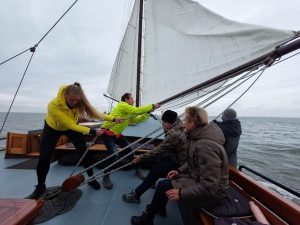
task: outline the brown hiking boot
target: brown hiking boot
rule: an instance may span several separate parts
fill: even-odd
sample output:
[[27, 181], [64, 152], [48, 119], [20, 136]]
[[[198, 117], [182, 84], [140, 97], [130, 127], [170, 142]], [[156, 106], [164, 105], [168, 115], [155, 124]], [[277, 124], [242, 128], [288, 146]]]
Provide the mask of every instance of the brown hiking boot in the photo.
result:
[[104, 175], [102, 182], [103, 186], [107, 189], [112, 189], [113, 188], [113, 184], [110, 179], [110, 177], [111, 176], [107, 175], [105, 177]]

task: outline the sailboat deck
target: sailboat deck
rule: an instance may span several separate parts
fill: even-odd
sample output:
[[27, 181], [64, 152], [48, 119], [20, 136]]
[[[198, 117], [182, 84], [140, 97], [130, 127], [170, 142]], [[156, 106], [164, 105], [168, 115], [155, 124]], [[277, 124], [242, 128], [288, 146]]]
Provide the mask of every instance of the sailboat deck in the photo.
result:
[[[111, 178], [115, 186], [112, 190], [105, 190], [102, 185], [100, 190], [94, 190], [86, 184], [80, 188], [84, 193], [73, 209], [63, 214], [41, 223], [47, 225], [58, 225], [56, 224], [73, 225], [85, 224], [92, 225], [109, 225], [120, 224], [125, 225], [130, 224], [130, 218], [134, 215], [140, 215], [146, 205], [150, 203], [153, 195], [154, 189], [147, 191], [141, 198], [142, 202], [139, 204], [131, 204], [123, 202], [121, 198], [123, 194], [129, 192], [138, 185], [141, 181], [135, 176], [133, 171], [119, 171], [112, 174]], [[25, 159], [4, 159], [4, 152], [0, 152], [0, 199], [22, 199], [33, 191], [36, 180], [35, 170], [23, 169], [5, 169], [5, 168], [23, 161]], [[64, 180], [70, 175], [73, 167], [60, 166], [55, 161], [51, 166], [47, 179], [47, 186], [56, 186], [61, 185]], [[155, 220], [156, 224], [167, 225], [182, 225], [180, 214], [175, 202], [169, 202], [167, 208], [167, 217], [163, 218], [158, 215]], [[142, 171], [145, 175], [148, 172], [144, 170]]]

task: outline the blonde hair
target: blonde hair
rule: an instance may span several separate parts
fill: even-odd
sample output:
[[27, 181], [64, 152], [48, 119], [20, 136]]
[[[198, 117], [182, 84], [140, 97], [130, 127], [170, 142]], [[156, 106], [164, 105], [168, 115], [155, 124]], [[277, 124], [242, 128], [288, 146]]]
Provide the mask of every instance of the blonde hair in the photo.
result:
[[205, 125], [208, 123], [208, 115], [205, 109], [195, 106], [191, 106], [193, 107], [187, 107], [185, 110], [185, 120], [188, 122], [194, 122], [195, 126], [197, 127]]
[[76, 82], [75, 83], [68, 86], [67, 87], [64, 94], [65, 98], [66, 96], [68, 97], [71, 95], [75, 95], [80, 97], [80, 100], [76, 106], [76, 108], [78, 108], [80, 115], [86, 118], [91, 119], [103, 119], [104, 115], [96, 110], [90, 103], [87, 98], [80, 84], [81, 83]]

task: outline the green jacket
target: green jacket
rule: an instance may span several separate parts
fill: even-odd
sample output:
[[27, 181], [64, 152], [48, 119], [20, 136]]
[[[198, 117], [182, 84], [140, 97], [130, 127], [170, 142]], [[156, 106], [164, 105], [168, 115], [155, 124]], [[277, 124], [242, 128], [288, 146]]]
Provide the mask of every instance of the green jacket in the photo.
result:
[[[107, 128], [117, 135], [122, 133], [127, 127], [130, 123], [139, 123], [144, 121], [149, 118], [149, 112], [153, 109], [153, 105], [151, 104], [144, 106], [137, 107], [130, 105], [126, 102], [120, 101], [115, 107], [110, 114], [111, 117], [126, 119], [125, 121], [119, 124], [107, 121], [102, 124], [102, 128]], [[132, 118], [130, 119], [127, 118]]]
[[[90, 130], [90, 128], [83, 126], [77, 124], [78, 119], [80, 116], [80, 114], [77, 108], [70, 109], [67, 105], [64, 95], [67, 85], [62, 85], [59, 90], [57, 97], [52, 100], [48, 105], [48, 112], [45, 119], [48, 125], [52, 128], [59, 131], [73, 130], [74, 131], [85, 134], [89, 134]], [[105, 114], [102, 114], [104, 120], [108, 120], [112, 121], [114, 118]]]

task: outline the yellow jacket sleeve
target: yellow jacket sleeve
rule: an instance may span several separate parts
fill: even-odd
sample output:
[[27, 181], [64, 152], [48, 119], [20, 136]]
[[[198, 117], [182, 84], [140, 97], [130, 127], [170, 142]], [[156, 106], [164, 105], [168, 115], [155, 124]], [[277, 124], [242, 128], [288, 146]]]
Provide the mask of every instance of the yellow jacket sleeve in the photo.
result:
[[119, 107], [120, 107], [119, 110], [128, 113], [126, 114], [134, 115], [143, 114], [147, 112], [149, 112], [153, 109], [153, 105], [151, 104], [143, 106], [137, 107], [127, 104], [120, 104]]

